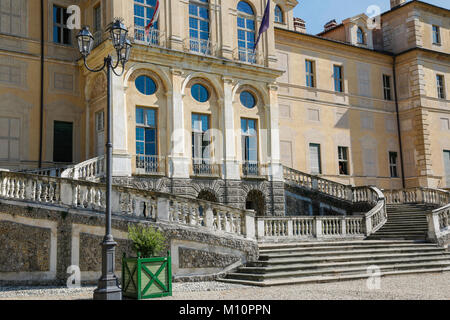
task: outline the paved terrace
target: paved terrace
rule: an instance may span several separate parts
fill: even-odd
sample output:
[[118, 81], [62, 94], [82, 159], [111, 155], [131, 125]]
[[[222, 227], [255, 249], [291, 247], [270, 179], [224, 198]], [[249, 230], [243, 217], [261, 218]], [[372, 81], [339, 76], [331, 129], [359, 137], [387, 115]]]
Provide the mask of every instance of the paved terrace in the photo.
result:
[[[450, 300], [450, 272], [443, 273], [386, 277], [381, 278], [381, 285], [379, 290], [368, 290], [367, 281], [363, 280], [329, 283], [298, 285], [264, 288], [252, 287], [214, 282], [173, 283], [173, 296], [159, 300], [342, 300], [346, 299], [353, 300]], [[92, 293], [95, 288], [89, 287], [78, 289], [52, 288], [10, 288], [2, 287], [0, 291], [0, 300], [77, 300], [92, 299]]]

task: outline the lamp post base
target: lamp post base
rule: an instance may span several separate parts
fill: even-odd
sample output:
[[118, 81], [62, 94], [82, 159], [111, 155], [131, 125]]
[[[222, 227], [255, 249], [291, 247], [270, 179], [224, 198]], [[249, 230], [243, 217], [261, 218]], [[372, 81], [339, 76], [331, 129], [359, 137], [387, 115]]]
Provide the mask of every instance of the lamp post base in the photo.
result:
[[122, 291], [118, 284], [118, 279], [114, 272], [115, 266], [115, 247], [117, 244], [112, 238], [112, 236], [106, 236], [102, 244], [102, 275], [98, 282], [98, 286], [93, 295], [94, 300], [122, 300]]

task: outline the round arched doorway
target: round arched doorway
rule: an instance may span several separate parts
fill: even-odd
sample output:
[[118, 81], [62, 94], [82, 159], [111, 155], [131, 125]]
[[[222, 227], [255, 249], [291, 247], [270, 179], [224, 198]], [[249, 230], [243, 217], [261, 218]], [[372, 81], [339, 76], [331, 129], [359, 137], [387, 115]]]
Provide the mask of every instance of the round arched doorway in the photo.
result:
[[215, 193], [209, 190], [203, 190], [198, 194], [197, 199], [202, 200], [213, 202], [218, 202], [217, 195], [216, 197]]
[[248, 193], [246, 200], [246, 209], [255, 211], [257, 216], [265, 216], [266, 211], [265, 198], [264, 194], [261, 191], [257, 190], [253, 190]]

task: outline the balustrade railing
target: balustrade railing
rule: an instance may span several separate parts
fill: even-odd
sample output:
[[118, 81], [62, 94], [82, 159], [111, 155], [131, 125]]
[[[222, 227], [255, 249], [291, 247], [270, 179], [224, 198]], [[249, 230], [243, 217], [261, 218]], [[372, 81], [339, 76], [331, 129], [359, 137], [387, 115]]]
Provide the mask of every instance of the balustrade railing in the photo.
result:
[[255, 51], [251, 49], [243, 48], [236, 48], [233, 54], [234, 59], [242, 62], [259, 65], [264, 65], [264, 60], [262, 55], [259, 51]]
[[157, 29], [151, 28], [148, 33], [145, 32], [145, 28], [141, 27], [135, 26], [134, 33], [134, 38], [135, 42], [144, 44], [152, 46], [163, 46], [163, 37], [161, 36], [164, 34]]
[[326, 217], [322, 216], [310, 217], [295, 217], [257, 217], [257, 234], [259, 240], [302, 240], [313, 239], [360, 238], [364, 238], [367, 234], [365, 224], [365, 216], [360, 216], [348, 217], [344, 216], [340, 217]]
[[106, 159], [104, 155], [85, 161], [74, 166], [69, 168], [62, 172], [61, 177], [64, 178], [76, 179], [77, 180], [95, 181], [104, 177], [106, 173]]
[[188, 38], [184, 40], [184, 47], [185, 51], [198, 54], [211, 56], [215, 55], [215, 48], [212, 43], [210, 39]]
[[[113, 186], [111, 207], [114, 215], [135, 217], [141, 219], [175, 224], [189, 226], [218, 232], [222, 232], [255, 240], [255, 212], [248, 210], [243, 210], [201, 200], [181, 197], [168, 194], [117, 186]], [[0, 199], [15, 200], [22, 202], [73, 208], [100, 212], [105, 211], [106, 188], [104, 184], [86, 181], [10, 172], [0, 172]]]
[[242, 170], [242, 175], [247, 178], [254, 177], [262, 177], [267, 175], [267, 165], [264, 165], [256, 161], [244, 161], [241, 166]]
[[69, 168], [73, 167], [71, 166], [62, 166], [58, 167], [54, 167], [35, 169], [30, 169], [20, 170], [17, 172], [32, 174], [47, 176], [54, 177], [61, 177], [62, 173]]
[[211, 163], [211, 160], [207, 159], [193, 159], [192, 166], [192, 174], [195, 176], [217, 177], [220, 176], [220, 165], [215, 163]]
[[421, 203], [434, 205], [443, 206], [450, 203], [450, 192], [444, 190], [438, 189], [433, 189], [421, 187], [414, 187], [416, 188], [411, 188], [396, 190], [382, 190], [386, 198], [387, 204]]
[[155, 156], [139, 155], [134, 156], [135, 162], [136, 174], [143, 175], [161, 175], [165, 174], [166, 168], [166, 161], [164, 157]]

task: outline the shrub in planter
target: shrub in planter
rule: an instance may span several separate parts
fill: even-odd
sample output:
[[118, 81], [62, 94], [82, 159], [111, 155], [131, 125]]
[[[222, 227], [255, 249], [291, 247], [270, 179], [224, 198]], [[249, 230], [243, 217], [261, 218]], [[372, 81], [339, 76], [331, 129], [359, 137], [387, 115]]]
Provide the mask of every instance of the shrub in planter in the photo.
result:
[[168, 296], [172, 296], [172, 284], [171, 261], [170, 252], [168, 251], [166, 256], [156, 256], [162, 251], [166, 240], [162, 233], [150, 227], [136, 226], [130, 226], [128, 230], [129, 234], [129, 238], [132, 242], [137, 256], [127, 258], [124, 253], [122, 264], [122, 286], [123, 296], [127, 298], [139, 299], [144, 299]]

